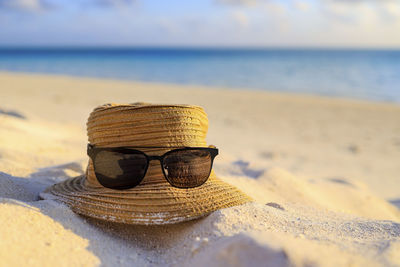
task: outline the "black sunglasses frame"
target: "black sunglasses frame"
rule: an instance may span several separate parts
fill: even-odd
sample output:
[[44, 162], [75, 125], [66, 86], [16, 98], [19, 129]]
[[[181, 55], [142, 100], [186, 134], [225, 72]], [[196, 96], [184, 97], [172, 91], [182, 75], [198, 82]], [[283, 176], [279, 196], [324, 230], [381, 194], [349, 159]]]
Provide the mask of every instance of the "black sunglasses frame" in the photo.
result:
[[[91, 159], [95, 170], [94, 162], [97, 154], [103, 151], [117, 152], [123, 154], [131, 154], [132, 152], [144, 155], [147, 161], [143, 176], [137, 184], [132, 186], [127, 186], [115, 188], [110, 188], [120, 190], [133, 188], [141, 183], [146, 175], [151, 160], [158, 160], [164, 176], [170, 185], [177, 188], [183, 188], [183, 189], [199, 187], [207, 181], [211, 173], [214, 160], [217, 155], [218, 155], [219, 151], [216, 147], [179, 147], [169, 151], [160, 156], [151, 156], [138, 149], [144, 148], [147, 149], [155, 149], [159, 148], [168, 149], [175, 147], [150, 146], [114, 147], [98, 147], [88, 143], [87, 148], [87, 154]], [[194, 186], [186, 186], [188, 187], [174, 185], [168, 178], [163, 167], [163, 162], [165, 157], [172, 153], [179, 151], [186, 151], [189, 150], [197, 150], [208, 151], [211, 157], [211, 161], [210, 170], [207, 178], [202, 184]], [[96, 176], [97, 180], [104, 186], [100, 181]]]

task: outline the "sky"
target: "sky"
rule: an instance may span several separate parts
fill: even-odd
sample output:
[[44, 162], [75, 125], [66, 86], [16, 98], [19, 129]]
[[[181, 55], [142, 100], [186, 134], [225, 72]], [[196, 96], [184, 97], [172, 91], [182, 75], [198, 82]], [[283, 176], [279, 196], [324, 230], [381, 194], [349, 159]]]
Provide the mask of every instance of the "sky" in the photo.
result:
[[378, 48], [400, 48], [400, 0], [245, 0], [134, 0], [0, 0], [0, 46], [157, 46], [212, 47], [345, 47]]

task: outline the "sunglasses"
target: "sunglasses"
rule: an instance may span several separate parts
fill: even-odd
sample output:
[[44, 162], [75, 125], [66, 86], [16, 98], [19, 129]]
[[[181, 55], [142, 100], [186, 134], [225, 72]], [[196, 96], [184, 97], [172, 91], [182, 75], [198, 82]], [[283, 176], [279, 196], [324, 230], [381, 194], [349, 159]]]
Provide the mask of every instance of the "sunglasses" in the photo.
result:
[[113, 189], [119, 189], [119, 190], [132, 188], [140, 184], [147, 172], [150, 161], [157, 160], [160, 162], [162, 171], [166, 180], [174, 187], [181, 188], [191, 188], [200, 186], [206, 182], [210, 175], [214, 159], [218, 154], [218, 149], [214, 147], [186, 147], [171, 150], [160, 156], [150, 156], [137, 149], [144, 148], [172, 148], [170, 147], [99, 147], [88, 144], [87, 153], [93, 162], [95, 175], [98, 181], [102, 186]]

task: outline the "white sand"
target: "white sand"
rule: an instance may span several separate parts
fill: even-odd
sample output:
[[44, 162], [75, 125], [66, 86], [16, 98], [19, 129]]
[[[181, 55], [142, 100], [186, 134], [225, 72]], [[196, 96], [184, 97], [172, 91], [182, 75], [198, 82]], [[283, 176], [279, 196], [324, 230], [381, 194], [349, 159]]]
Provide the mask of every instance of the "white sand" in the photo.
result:
[[[0, 78], [0, 164], [0, 266], [25, 265], [67, 265], [142, 266], [165, 265], [218, 266], [236, 263], [240, 266], [349, 266], [400, 266], [400, 211], [388, 201], [400, 203], [400, 106], [395, 105], [316, 97], [259, 92], [218, 90], [167, 85], [2, 73]], [[160, 103], [187, 103], [203, 105], [209, 115], [210, 124], [208, 142], [219, 146], [221, 153], [215, 164], [215, 171], [224, 180], [239, 187], [255, 199], [255, 203], [218, 211], [203, 219], [182, 224], [160, 227], [129, 226], [102, 222], [76, 215], [65, 206], [51, 200], [38, 201], [38, 193], [51, 184], [82, 173], [86, 162], [85, 150], [86, 140], [85, 125], [88, 114], [97, 105], [109, 102], [131, 102], [146, 101]], [[27, 118], [22, 119], [12, 115], [1, 114], [14, 110]]]

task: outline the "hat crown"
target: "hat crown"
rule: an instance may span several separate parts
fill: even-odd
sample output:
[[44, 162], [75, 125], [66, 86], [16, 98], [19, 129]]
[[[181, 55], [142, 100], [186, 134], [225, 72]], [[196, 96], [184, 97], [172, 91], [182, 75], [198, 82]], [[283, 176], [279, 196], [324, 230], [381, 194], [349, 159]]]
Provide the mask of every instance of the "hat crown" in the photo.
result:
[[208, 122], [207, 115], [201, 107], [188, 105], [155, 105], [143, 103], [134, 103], [132, 104], [106, 104], [95, 108], [89, 117], [87, 124], [87, 131], [89, 142], [94, 145], [108, 147], [131, 146], [164, 146], [168, 147], [185, 146], [205, 146], [208, 127]]
[[[141, 150], [150, 155], [161, 155], [172, 148], [181, 147], [202, 147], [207, 146], [206, 141], [206, 136], [208, 128], [208, 121], [207, 116], [202, 107], [187, 105], [156, 105], [144, 103], [135, 103], [131, 104], [106, 104], [98, 107], [93, 110], [90, 115], [87, 124], [87, 131], [89, 143], [99, 147], [137, 147]], [[161, 182], [167, 182], [163, 178], [160, 166], [155, 162], [151, 162], [146, 176], [144, 182], [151, 180], [157, 180]], [[93, 164], [90, 159], [87, 172], [87, 183], [99, 186], [99, 184], [94, 174]], [[157, 149], [147, 148], [142, 148], [147, 146], [160, 147], [166, 147]]]

